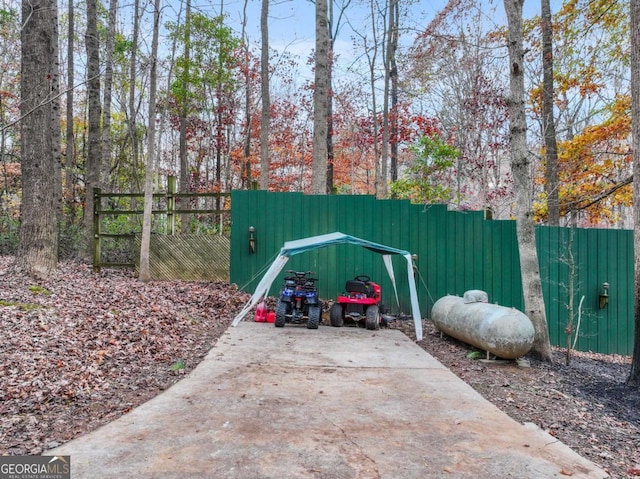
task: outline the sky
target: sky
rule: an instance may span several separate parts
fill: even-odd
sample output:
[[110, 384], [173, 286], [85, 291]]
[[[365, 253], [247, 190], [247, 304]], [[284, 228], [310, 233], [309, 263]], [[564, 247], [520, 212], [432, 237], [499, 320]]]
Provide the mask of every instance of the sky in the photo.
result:
[[[315, 30], [314, 2], [307, 0], [272, 0], [270, 4], [270, 37], [277, 43], [286, 45], [292, 42], [313, 39]], [[414, 0], [410, 6], [411, 18], [417, 28], [426, 26], [447, 4], [447, 0]], [[499, 24], [506, 23], [503, 7], [503, 0], [480, 0], [484, 10], [488, 12], [496, 8], [496, 15], [486, 19]], [[260, 35], [259, 23], [260, 17], [261, 0], [249, 0], [248, 11], [250, 17], [251, 29], [257, 39]], [[364, 0], [352, 0], [349, 6], [349, 15], [355, 25], [368, 14], [368, 8]], [[226, 0], [223, 7], [232, 21], [239, 23], [244, 0]], [[524, 0], [524, 16], [529, 17], [539, 13], [540, 5], [540, 0]], [[344, 0], [338, 0], [338, 3], [344, 3]], [[399, 0], [403, 3], [407, 0]]]
[[[311, 71], [304, 64], [315, 45], [315, 4], [310, 0], [271, 0], [269, 10], [269, 35], [271, 48], [280, 52], [287, 52], [299, 58], [301, 76], [311, 78]], [[245, 0], [193, 0], [194, 9], [213, 15], [219, 14], [222, 8], [227, 18], [227, 24], [239, 33], [241, 29], [242, 15]], [[417, 31], [422, 30], [445, 6], [448, 0], [413, 0], [410, 9], [410, 15], [403, 21], [406, 26]], [[335, 50], [343, 65], [348, 65], [356, 59], [356, 50], [351, 42], [354, 35], [349, 26], [345, 26], [336, 38]], [[259, 49], [261, 35], [260, 26], [261, 0], [249, 0], [247, 6], [247, 15], [248, 19], [247, 32], [255, 49]], [[348, 11], [349, 20], [356, 28], [370, 30], [370, 26], [366, 23], [368, 14], [367, 0], [351, 0]], [[503, 0], [480, 0], [488, 24], [499, 25], [506, 25], [503, 7]], [[539, 13], [540, 5], [539, 0], [524, 0], [524, 17], [528, 18]], [[412, 35], [407, 35], [403, 37], [406, 43], [412, 43]], [[336, 0], [337, 4], [343, 4], [346, 0]]]
[[[271, 46], [275, 49], [280, 50], [286, 49], [291, 52], [308, 54], [309, 48], [313, 48], [315, 39], [315, 5], [309, 0], [286, 0], [282, 1], [273, 1], [270, 6], [270, 16], [269, 33]], [[424, 27], [446, 3], [446, 0], [421, 0], [413, 8], [413, 18], [419, 19], [417, 27]], [[369, 13], [368, 9], [361, 0], [352, 0], [348, 12], [349, 19], [353, 25], [362, 28], [366, 28], [366, 18]], [[351, 37], [353, 34], [346, 25], [336, 38], [336, 50], [343, 55], [353, 52]], [[259, 20], [261, 0], [250, 0], [250, 6], [253, 12], [252, 18], [256, 18], [257, 22], [253, 28], [255, 38], [260, 38]], [[345, 2], [337, 0], [341, 3]]]

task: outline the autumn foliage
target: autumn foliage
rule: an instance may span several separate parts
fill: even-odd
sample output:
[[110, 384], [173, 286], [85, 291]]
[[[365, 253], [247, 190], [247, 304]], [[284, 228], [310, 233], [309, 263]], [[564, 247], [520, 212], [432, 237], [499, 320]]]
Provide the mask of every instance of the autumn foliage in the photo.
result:
[[[384, 18], [373, 11], [357, 35], [345, 25], [330, 56], [334, 70], [330, 94], [333, 103], [331, 143], [334, 190], [340, 194], [380, 194], [381, 172], [386, 169], [390, 185], [391, 147], [397, 147], [397, 179], [403, 181], [419, 160], [414, 151], [421, 138], [436, 136], [460, 153], [443, 176], [428, 178], [452, 190], [438, 199], [457, 209], [492, 209], [496, 218], [513, 218], [512, 180], [509, 162], [508, 69], [506, 62], [506, 29], [498, 5], [468, 0], [449, 0], [435, 14], [414, 25], [412, 2], [402, 3], [400, 48], [397, 53], [399, 96], [384, 118], [383, 109], [384, 48], [372, 39], [384, 37]], [[554, 113], [559, 151], [559, 199], [562, 225], [630, 227], [631, 191], [629, 55], [629, 14], [627, 2], [600, 0], [564, 0], [553, 5]], [[167, 18], [156, 118], [158, 149], [156, 188], [165, 188], [167, 175], [180, 176], [180, 116], [184, 116], [188, 191], [213, 192], [254, 187], [260, 177], [261, 61], [259, 41], [236, 28], [234, 13], [193, 12], [189, 41], [183, 18]], [[313, 50], [299, 55], [272, 45], [269, 55], [270, 92], [269, 122], [269, 191], [311, 192], [313, 139]], [[114, 33], [113, 87], [108, 150], [103, 153], [100, 182], [105, 190], [123, 192], [139, 191], [143, 176], [148, 118], [144, 118], [149, 76], [144, 50], [134, 53], [130, 29], [119, 26]], [[0, 120], [3, 154], [0, 164], [1, 208], [0, 234], [17, 226], [20, 202], [20, 166], [19, 18], [18, 11], [0, 11], [0, 61], [6, 74], [0, 78]], [[66, 106], [67, 96], [61, 97], [62, 122], [62, 193], [65, 224], [72, 229], [79, 226], [87, 196], [87, 90], [78, 71], [71, 86], [75, 104]], [[528, 146], [534, 166], [535, 220], [546, 222], [542, 109], [541, 28], [537, 10], [525, 23]], [[131, 90], [127, 77], [135, 70], [139, 83]], [[397, 128], [389, 132], [387, 144], [382, 129], [386, 121]], [[352, 33], [352, 52], [345, 52], [342, 46]], [[76, 55], [83, 51], [82, 38], [77, 38]], [[187, 43], [192, 51], [188, 60], [184, 54]], [[344, 13], [353, 13], [354, 3]]]

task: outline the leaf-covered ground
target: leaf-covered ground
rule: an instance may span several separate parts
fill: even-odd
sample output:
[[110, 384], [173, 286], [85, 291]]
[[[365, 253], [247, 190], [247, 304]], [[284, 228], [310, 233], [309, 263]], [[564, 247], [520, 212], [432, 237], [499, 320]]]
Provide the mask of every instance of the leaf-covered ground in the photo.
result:
[[190, 282], [139, 282], [130, 271], [107, 270], [95, 275], [89, 266], [77, 263], [60, 263], [55, 279], [40, 283], [10, 269], [12, 258], [0, 257], [0, 454], [39, 454], [118, 417], [167, 388], [196, 366], [227, 327], [234, 315], [249, 297], [222, 283]]
[[[89, 266], [78, 263], [60, 263], [55, 279], [39, 282], [11, 271], [11, 257], [0, 257], [0, 454], [38, 454], [113, 420], [166, 389], [195, 367], [225, 330], [249, 296], [223, 283], [187, 282], [139, 282], [130, 271], [106, 270], [96, 275]], [[418, 344], [501, 409], [520, 422], [533, 422], [607, 471], [614, 478], [640, 478], [640, 391], [624, 385], [630, 369], [630, 357], [575, 353], [569, 366], [565, 366], [564, 351], [557, 350], [554, 365], [530, 360], [531, 368], [518, 367], [513, 363], [490, 364], [467, 357], [472, 348], [450, 338], [442, 338], [429, 321], [424, 321], [425, 339]], [[413, 337], [412, 322], [396, 321], [390, 325]]]

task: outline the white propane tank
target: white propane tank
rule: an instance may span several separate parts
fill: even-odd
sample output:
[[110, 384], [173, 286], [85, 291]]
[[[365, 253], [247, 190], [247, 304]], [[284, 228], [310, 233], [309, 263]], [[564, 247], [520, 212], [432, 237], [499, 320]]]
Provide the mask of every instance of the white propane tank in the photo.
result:
[[[531, 349], [534, 339], [534, 328], [530, 319], [523, 313], [517, 309], [483, 302], [484, 298], [475, 289], [472, 294], [465, 294], [465, 298], [449, 295], [441, 298], [435, 302], [431, 312], [431, 319], [438, 330], [461, 341], [489, 352], [500, 358], [511, 359], [522, 357]], [[472, 298], [483, 298], [478, 301], [468, 301]]]

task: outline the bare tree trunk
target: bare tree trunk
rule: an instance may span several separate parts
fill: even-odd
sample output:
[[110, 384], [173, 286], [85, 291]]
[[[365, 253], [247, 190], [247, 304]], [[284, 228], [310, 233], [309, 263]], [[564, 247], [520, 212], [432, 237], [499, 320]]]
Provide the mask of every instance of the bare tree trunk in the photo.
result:
[[397, 137], [398, 131], [398, 73], [396, 61], [396, 54], [398, 46], [399, 26], [399, 9], [398, 0], [390, 0], [389, 9], [389, 20], [388, 43], [387, 56], [388, 54], [388, 74], [390, 78], [390, 98], [391, 102], [390, 133], [390, 175], [391, 181], [397, 181], [398, 177], [397, 165], [398, 159], [398, 141]]
[[632, 124], [633, 177], [634, 225], [634, 249], [635, 253], [634, 270], [634, 303], [635, 307], [634, 316], [635, 322], [634, 345], [631, 369], [627, 382], [628, 386], [640, 387], [640, 0], [630, 0], [631, 60]]
[[[247, 189], [251, 187], [251, 133], [251, 122], [252, 104], [250, 62], [249, 42], [246, 34], [247, 12], [247, 8], [249, 0], [244, 0], [242, 23], [242, 31], [241, 36], [243, 43], [243, 49], [245, 56], [246, 65], [245, 70], [245, 116], [246, 122], [244, 134], [245, 136], [244, 140], [243, 159], [241, 178], [241, 187]], [[261, 17], [261, 26], [263, 21]], [[266, 2], [269, 0], [263, 0]]]
[[260, 146], [260, 164], [261, 166], [259, 187], [263, 190], [268, 190], [269, 170], [269, 147], [268, 143], [269, 137], [270, 115], [270, 94], [269, 89], [270, 85], [269, 76], [269, 41], [268, 24], [269, 0], [262, 0], [261, 17], [261, 33], [262, 37], [261, 54], [261, 86], [262, 106], [261, 123]]
[[[111, 120], [111, 102], [113, 78], [113, 63], [114, 47], [116, 32], [116, 19], [118, 0], [110, 0], [109, 8], [108, 33], [105, 48], [105, 69], [104, 80], [102, 142], [102, 171], [101, 176], [104, 181], [108, 181], [110, 172], [111, 162], [111, 152], [112, 148], [111, 141], [111, 132], [110, 128]], [[73, 0], [69, 0], [71, 4]]]
[[100, 186], [100, 177], [102, 152], [101, 147], [101, 116], [100, 79], [99, 40], [97, 28], [97, 0], [87, 0], [87, 22], [85, 38], [87, 57], [87, 81], [88, 87], [87, 91], [88, 103], [88, 140], [86, 164], [86, 196], [84, 218], [84, 225], [86, 241], [85, 256], [90, 256], [94, 239], [93, 234], [93, 189]]
[[[58, 40], [59, 36], [57, 19], [57, 13], [52, 16], [54, 24], [52, 27], [56, 41], [52, 46], [51, 55], [51, 74], [50, 78], [51, 92], [51, 116], [50, 121], [51, 139], [51, 153], [53, 157], [54, 206], [56, 214], [56, 230], [59, 230], [59, 224], [61, 223], [63, 214], [62, 203], [62, 165], [61, 140], [60, 81], [60, 65], [59, 60], [60, 54]], [[57, 7], [57, 0], [53, 2]], [[56, 241], [60, 240], [56, 234]]]
[[351, 2], [351, 0], [347, 0], [340, 8], [340, 12], [337, 19], [334, 14], [334, 0], [329, 0], [328, 9], [329, 9], [328, 18], [329, 47], [328, 76], [329, 93], [327, 100], [327, 192], [332, 193], [334, 189], [334, 162], [333, 133], [333, 75], [334, 47], [335, 41], [341, 26], [341, 21], [345, 11]]
[[137, 55], [139, 42], [140, 6], [140, 0], [134, 0], [134, 10], [132, 42], [131, 50], [130, 67], [128, 108], [129, 112], [129, 119], [128, 126], [131, 145], [133, 168], [133, 177], [139, 187], [134, 190], [140, 191], [139, 184], [137, 181], [138, 177], [136, 173], [139, 162], [139, 146], [137, 128], [137, 110], [135, 100], [136, 85]]
[[316, 39], [315, 62], [315, 80], [313, 100], [314, 106], [313, 166], [312, 171], [312, 193], [317, 194], [327, 194], [327, 188], [327, 120], [329, 85], [329, 78], [328, 53], [329, 43], [328, 20], [327, 0], [316, 0]]
[[[372, 33], [373, 39], [371, 48], [369, 45], [368, 40], [366, 35], [360, 32], [353, 32], [361, 38], [364, 49], [364, 55], [366, 56], [369, 69], [369, 85], [371, 93], [371, 114], [372, 129], [374, 168], [374, 193], [377, 194], [380, 177], [379, 146], [378, 137], [379, 128], [377, 104], [376, 75], [376, 65], [379, 45], [376, 27], [376, 10], [375, 0], [370, 0], [369, 5], [369, 13], [371, 20]], [[355, 193], [355, 162], [352, 156], [350, 163], [351, 194]], [[367, 180], [369, 177], [369, 171], [367, 171]]]
[[546, 151], [545, 188], [547, 198], [548, 216], [548, 224], [556, 227], [559, 223], [558, 176], [557, 142], [554, 115], [554, 89], [553, 66], [552, 18], [549, 0], [541, 0], [542, 53], [543, 75], [543, 133]]
[[144, 203], [143, 224], [142, 231], [140, 257], [140, 266], [139, 277], [141, 281], [145, 282], [151, 280], [150, 267], [150, 241], [152, 222], [153, 190], [153, 177], [155, 158], [155, 131], [156, 109], [157, 73], [157, 56], [159, 39], [160, 0], [155, 0], [154, 9], [154, 25], [151, 52], [149, 105], [147, 141], [147, 162], [145, 172]]
[[21, 74], [20, 78], [22, 126], [21, 134], [22, 190], [21, 221], [16, 266], [35, 277], [45, 279], [55, 272], [58, 258], [58, 243], [57, 212], [60, 199], [57, 195], [56, 182], [59, 178], [59, 173], [60, 131], [58, 101], [59, 90], [58, 37], [57, 3], [53, 0], [22, 1], [21, 57]]
[[[167, 113], [167, 106], [165, 101], [158, 106], [160, 107], [157, 113], [159, 116], [159, 121], [157, 130], [155, 151], [161, 151], [162, 138], [162, 134], [165, 128]], [[175, 65], [175, 60], [178, 40], [175, 36], [171, 44], [170, 54], [169, 69], [166, 75], [166, 90], [169, 91], [174, 80], [173, 73]], [[172, 224], [166, 223], [165, 228], [165, 232], [173, 234], [175, 231], [175, 215], [173, 218]], [[177, 20], [181, 18], [182, 11], [181, 6], [176, 15]]]
[[[224, 141], [224, 137], [225, 129], [223, 123], [223, 108], [222, 104], [224, 101], [223, 85], [219, 76], [216, 95], [217, 97], [217, 110], [216, 133], [216, 154], [215, 177], [217, 188], [222, 189], [222, 166], [224, 145], [229, 143]], [[219, 196], [215, 198], [216, 204], [215, 209], [221, 210], [221, 197]], [[217, 215], [214, 218], [215, 223], [221, 221], [221, 215]], [[220, 58], [219, 68], [222, 69], [222, 62]]]
[[[390, 69], [389, 44], [390, 41], [389, 36], [390, 24], [385, 20], [384, 25], [382, 54], [383, 58], [384, 68], [383, 96], [382, 115], [382, 131], [381, 154], [381, 161], [380, 176], [376, 194], [377, 198], [383, 198], [387, 196], [388, 182], [389, 142], [390, 138], [389, 109]], [[385, 14], [388, 15], [390, 10], [389, 2], [393, 0], [386, 0]]]
[[524, 94], [523, 43], [522, 9], [524, 0], [504, 0], [504, 5], [508, 20], [508, 44], [510, 68], [510, 85], [511, 95], [508, 101], [509, 108], [511, 143], [511, 161], [516, 201], [516, 222], [525, 309], [525, 313], [531, 320], [534, 326], [535, 334], [532, 352], [544, 360], [553, 361], [547, 323], [536, 247], [531, 195], [532, 185], [530, 170], [530, 161], [527, 150]]
[[[68, 200], [70, 206], [73, 202], [73, 170], [75, 163], [75, 145], [74, 122], [74, 94], [75, 70], [74, 65], [75, 57], [74, 53], [75, 43], [75, 10], [73, 1], [68, 2], [67, 57], [67, 74], [68, 82], [66, 94], [66, 137], [65, 141], [66, 145], [65, 152], [65, 191], [64, 195]], [[74, 208], [68, 208], [72, 215], [76, 212]], [[69, 223], [73, 222], [74, 216], [69, 219]]]
[[393, 118], [397, 101], [397, 68], [395, 59], [398, 42], [398, 0], [387, 0], [387, 11], [388, 20], [385, 32], [386, 44], [384, 51], [384, 64], [385, 68], [383, 110], [383, 129], [380, 183], [378, 193], [378, 197], [386, 197], [388, 190], [388, 178], [390, 169], [392, 179], [397, 179], [397, 145], [394, 132], [398, 129]]
[[334, 157], [335, 159], [333, 144], [333, 72], [334, 46], [335, 38], [331, 27], [333, 20], [333, 12], [334, 0], [329, 0], [329, 20], [328, 27], [329, 39], [328, 68], [327, 73], [328, 79], [327, 83], [329, 87], [329, 93], [327, 96], [327, 132], [326, 137], [327, 159], [327, 169], [326, 178], [327, 182], [326, 189], [327, 193], [332, 193], [334, 188]]
[[375, 186], [373, 192], [377, 195], [381, 179], [380, 163], [379, 159], [380, 153], [378, 138], [379, 126], [378, 118], [375, 69], [376, 65], [378, 50], [378, 44], [376, 28], [375, 11], [374, 0], [370, 0], [370, 12], [372, 24], [373, 46], [373, 53], [371, 54], [367, 51], [372, 99], [372, 113], [374, 153], [375, 166], [374, 179]]
[[[222, 77], [223, 63], [223, 58], [222, 45], [218, 50], [218, 69], [216, 91], [217, 104], [216, 107], [217, 112], [216, 131], [216, 157], [215, 178], [217, 187], [221, 192], [222, 188], [222, 173], [224, 157], [228, 160], [229, 156], [225, 146], [229, 144], [229, 138], [225, 139], [225, 130], [223, 114], [223, 108], [229, 108], [225, 101], [224, 83]], [[215, 197], [215, 209], [221, 210], [221, 196]], [[214, 223], [222, 225], [222, 215], [218, 215], [214, 216]], [[224, 2], [222, 1], [220, 7], [220, 15], [224, 16], [223, 9]]]
[[[191, 0], [187, 0], [186, 4], [185, 19], [185, 33], [184, 46], [185, 70], [183, 73], [184, 82], [182, 103], [180, 111], [179, 126], [179, 143], [180, 173], [179, 192], [186, 193], [190, 190], [189, 179], [189, 165], [187, 151], [187, 141], [186, 137], [188, 113], [188, 94], [189, 86], [188, 82], [190, 65], [190, 44], [191, 4]], [[181, 232], [185, 233], [189, 231], [189, 215], [184, 213], [181, 217]], [[181, 209], [186, 209], [186, 199], [182, 197], [178, 203]]]

